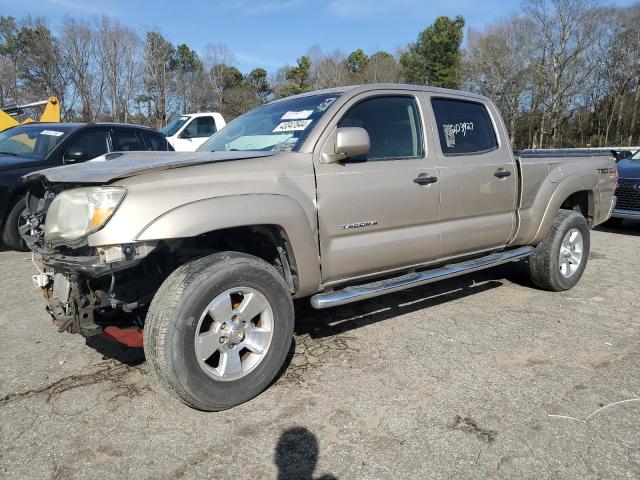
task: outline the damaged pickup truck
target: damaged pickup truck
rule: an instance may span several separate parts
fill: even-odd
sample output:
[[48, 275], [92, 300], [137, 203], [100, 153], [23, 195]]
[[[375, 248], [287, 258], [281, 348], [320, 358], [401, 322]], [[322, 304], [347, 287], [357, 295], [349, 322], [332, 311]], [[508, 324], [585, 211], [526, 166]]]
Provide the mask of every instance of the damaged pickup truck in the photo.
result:
[[310, 297], [311, 305], [320, 310], [526, 258], [534, 285], [559, 292], [575, 286], [586, 267], [590, 244], [590, 228], [609, 219], [615, 202], [616, 170], [612, 154], [592, 151], [525, 151], [514, 155], [502, 120], [493, 102], [473, 94], [425, 87], [383, 84], [343, 88], [313, 92], [272, 102], [240, 117], [214, 135], [195, 153], [153, 152], [111, 153], [95, 161], [34, 172], [27, 179], [41, 181], [47, 193], [29, 214], [24, 237], [38, 258], [34, 282], [43, 292], [58, 329], [90, 336], [106, 333], [130, 344], [143, 344], [152, 372], [167, 390], [193, 408], [219, 411], [246, 401], [267, 388], [282, 367], [292, 342], [294, 319], [293, 299]]

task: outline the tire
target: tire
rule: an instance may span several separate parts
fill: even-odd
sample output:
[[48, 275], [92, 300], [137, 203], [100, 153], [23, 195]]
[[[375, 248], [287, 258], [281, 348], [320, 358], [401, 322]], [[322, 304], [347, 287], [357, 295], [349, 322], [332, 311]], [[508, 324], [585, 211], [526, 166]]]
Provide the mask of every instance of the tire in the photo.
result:
[[[586, 219], [578, 212], [567, 210], [560, 210], [557, 215], [549, 232], [545, 238], [536, 248], [533, 254], [529, 258], [529, 268], [531, 281], [541, 289], [553, 291], [563, 291], [573, 288], [579, 281], [587, 264], [590, 246], [590, 232]], [[570, 241], [563, 245], [570, 233], [574, 239], [581, 238], [580, 255], [575, 244], [576, 250], [571, 251]], [[566, 261], [561, 263], [561, 249]], [[573, 236], [573, 232], [578, 232], [579, 236]], [[579, 255], [579, 261], [574, 261]]]
[[615, 217], [611, 217], [606, 221], [604, 225], [611, 228], [616, 228], [620, 227], [624, 219]]
[[[236, 252], [222, 252], [198, 259], [179, 267], [164, 281], [151, 303], [144, 327], [144, 350], [153, 375], [163, 388], [189, 406], [204, 411], [217, 411], [227, 409], [249, 400], [263, 391], [272, 382], [284, 363], [292, 341], [294, 321], [294, 311], [291, 295], [281, 275], [268, 263], [256, 257]], [[227, 341], [229, 346], [221, 345], [210, 358], [198, 351], [200, 340], [208, 336], [210, 341], [216, 334], [218, 342]], [[250, 317], [247, 306], [254, 300], [269, 304], [252, 321], [244, 322], [243, 314]], [[222, 358], [234, 358], [235, 348], [242, 364], [242, 372], [231, 375], [232, 368], [225, 369], [225, 365], [235, 365], [232, 361], [223, 362]], [[263, 355], [242, 345], [251, 345], [252, 335], [271, 339], [262, 344]], [[229, 295], [232, 311], [224, 310], [229, 316], [221, 313]], [[240, 321], [251, 324], [251, 329], [240, 330]], [[212, 360], [217, 354], [217, 368]], [[239, 341], [233, 345], [232, 338]], [[238, 340], [240, 335], [245, 335], [242, 340]]]
[[25, 243], [18, 232], [18, 228], [21, 215], [26, 208], [26, 200], [23, 196], [15, 203], [10, 208], [6, 218], [2, 234], [2, 241], [4, 245], [13, 250], [20, 251], [29, 251]]

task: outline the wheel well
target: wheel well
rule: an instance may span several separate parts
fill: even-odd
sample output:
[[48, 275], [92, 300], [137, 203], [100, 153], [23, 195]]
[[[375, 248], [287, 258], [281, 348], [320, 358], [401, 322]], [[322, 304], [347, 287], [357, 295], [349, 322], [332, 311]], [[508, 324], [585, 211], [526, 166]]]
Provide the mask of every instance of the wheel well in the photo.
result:
[[589, 191], [579, 191], [570, 195], [562, 204], [560, 208], [562, 209], [571, 210], [581, 213], [586, 219], [589, 225], [592, 226], [594, 209], [593, 198], [593, 192]]
[[298, 290], [298, 278], [296, 265], [291, 246], [285, 231], [279, 225], [253, 225], [249, 226], [236, 227], [213, 231], [198, 236], [179, 240], [180, 244], [176, 250], [187, 258], [206, 255], [222, 251], [231, 251], [240, 252], [255, 256], [264, 260], [275, 267], [288, 285], [293, 294]]

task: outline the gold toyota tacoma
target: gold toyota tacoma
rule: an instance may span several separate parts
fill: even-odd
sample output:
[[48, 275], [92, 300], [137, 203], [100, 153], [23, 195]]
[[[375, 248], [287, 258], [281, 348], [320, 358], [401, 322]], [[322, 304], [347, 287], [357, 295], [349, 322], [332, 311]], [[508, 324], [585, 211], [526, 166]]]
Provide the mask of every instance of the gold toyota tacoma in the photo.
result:
[[43, 290], [48, 310], [59, 330], [89, 335], [108, 335], [130, 345], [144, 347], [146, 357], [160, 384], [189, 406], [204, 410], [221, 410], [249, 400], [267, 387], [282, 367], [291, 345], [294, 320], [293, 298], [308, 298], [315, 309], [328, 308], [526, 258], [534, 285], [554, 292], [573, 288], [587, 266], [591, 228], [609, 219], [615, 202], [616, 167], [609, 152], [582, 150], [533, 150], [514, 153], [498, 110], [488, 98], [468, 93], [410, 85], [380, 84], [318, 91], [278, 100], [250, 111], [212, 136], [197, 152], [115, 152], [86, 163], [43, 170], [29, 175], [27, 180], [43, 182], [46, 193], [28, 213], [22, 236], [36, 254], [38, 270], [33, 282]]

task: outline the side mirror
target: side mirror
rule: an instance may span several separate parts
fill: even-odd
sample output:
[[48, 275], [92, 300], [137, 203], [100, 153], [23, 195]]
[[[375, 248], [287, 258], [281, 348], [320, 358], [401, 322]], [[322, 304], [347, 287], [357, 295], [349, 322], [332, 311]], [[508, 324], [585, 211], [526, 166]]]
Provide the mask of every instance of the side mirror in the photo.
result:
[[370, 149], [370, 138], [368, 133], [364, 128], [358, 127], [343, 127], [337, 129], [334, 154], [323, 155], [323, 163], [335, 163], [351, 157], [354, 157], [368, 153]]
[[68, 151], [64, 156], [63, 163], [68, 164], [86, 161], [90, 159], [90, 157], [88, 153], [80, 149], [74, 149]]
[[184, 139], [188, 139], [192, 138], [188, 128], [186, 128], [179, 134], [179, 138]]

